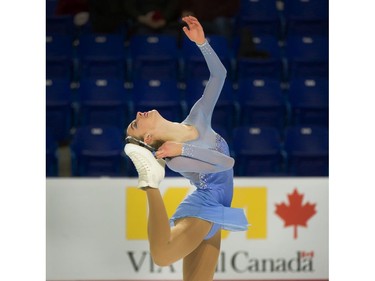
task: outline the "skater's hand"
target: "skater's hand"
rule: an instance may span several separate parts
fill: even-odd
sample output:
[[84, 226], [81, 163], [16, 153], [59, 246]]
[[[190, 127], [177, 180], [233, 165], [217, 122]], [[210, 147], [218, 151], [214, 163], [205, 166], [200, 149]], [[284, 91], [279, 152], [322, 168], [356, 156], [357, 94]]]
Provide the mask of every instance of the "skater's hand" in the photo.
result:
[[188, 38], [195, 43], [200, 45], [204, 43], [206, 39], [205, 40], [205, 35], [202, 27], [198, 20], [195, 17], [191, 16], [187, 16], [182, 18], [182, 19], [188, 26], [189, 27], [183, 26], [183, 30]]
[[157, 159], [165, 158], [169, 157], [173, 157], [181, 155], [182, 151], [182, 148], [183, 144], [181, 143], [170, 141], [165, 141], [167, 142], [163, 143], [156, 152], [155, 155]]

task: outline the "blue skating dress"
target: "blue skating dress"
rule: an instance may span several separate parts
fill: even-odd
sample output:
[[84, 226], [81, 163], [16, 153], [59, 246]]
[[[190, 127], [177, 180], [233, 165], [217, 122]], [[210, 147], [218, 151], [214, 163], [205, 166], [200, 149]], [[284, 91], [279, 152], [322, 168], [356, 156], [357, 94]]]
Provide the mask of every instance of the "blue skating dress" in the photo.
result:
[[184, 143], [181, 156], [175, 157], [167, 161], [167, 164], [170, 169], [179, 173], [191, 182], [197, 189], [183, 200], [170, 220], [171, 227], [175, 225], [175, 220], [186, 217], [196, 217], [213, 223], [212, 227], [205, 239], [211, 238], [219, 229], [223, 229], [231, 231], [243, 231], [248, 229], [248, 223], [243, 210], [244, 209], [230, 208], [233, 195], [233, 171], [234, 159], [230, 157], [228, 145], [224, 139], [211, 128], [211, 120], [213, 111], [222, 89], [226, 76], [227, 71], [214, 51], [207, 41], [201, 45], [197, 45], [201, 51], [205, 59], [210, 72], [210, 76], [203, 93], [202, 97], [195, 103], [186, 119], [181, 123], [193, 126], [197, 129], [199, 135], [197, 139]]

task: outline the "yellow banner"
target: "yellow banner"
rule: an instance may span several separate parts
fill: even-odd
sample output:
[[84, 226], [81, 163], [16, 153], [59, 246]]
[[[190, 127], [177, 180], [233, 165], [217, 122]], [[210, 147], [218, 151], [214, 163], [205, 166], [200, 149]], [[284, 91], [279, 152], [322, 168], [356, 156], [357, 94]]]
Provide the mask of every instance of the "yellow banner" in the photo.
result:
[[[244, 209], [247, 219], [251, 225], [246, 233], [246, 239], [265, 239], [267, 235], [267, 191], [266, 187], [241, 187], [234, 189], [234, 195], [232, 203], [232, 207]], [[126, 188], [125, 206], [126, 206], [125, 214], [126, 222], [125, 226], [126, 240], [147, 240], [147, 200], [145, 192], [143, 192], [134, 187]], [[188, 195], [190, 188], [188, 187], [169, 187], [163, 194], [163, 200], [169, 217], [171, 217], [184, 198]], [[222, 238], [225, 239], [231, 234], [227, 231], [222, 231]]]

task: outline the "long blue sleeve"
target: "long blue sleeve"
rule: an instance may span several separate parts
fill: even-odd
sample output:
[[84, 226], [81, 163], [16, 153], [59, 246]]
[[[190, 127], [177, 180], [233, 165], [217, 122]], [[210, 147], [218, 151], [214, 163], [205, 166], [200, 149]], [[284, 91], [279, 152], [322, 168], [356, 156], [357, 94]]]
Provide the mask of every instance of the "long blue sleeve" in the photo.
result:
[[[219, 172], [231, 169], [234, 164], [234, 159], [220, 152], [187, 144], [184, 144], [183, 153], [183, 157], [177, 157], [173, 158], [168, 162], [168, 166], [177, 172], [187, 172], [206, 173], [210, 173]], [[184, 151], [187, 149], [190, 151], [188, 152]]]
[[211, 173], [220, 172], [231, 169], [234, 164], [234, 159], [229, 156], [229, 150], [226, 142], [215, 132], [211, 129], [211, 120], [213, 111], [222, 89], [226, 76], [226, 70], [218, 57], [207, 41], [202, 45], [198, 45], [205, 59], [210, 72], [210, 76], [203, 93], [202, 97], [195, 103], [186, 119], [182, 123], [195, 126], [199, 133], [199, 137], [195, 140], [183, 144], [183, 148], [182, 155], [174, 158], [167, 162], [168, 167], [177, 172], [183, 173], [187, 172], [200, 173]]
[[186, 123], [193, 122], [197, 115], [199, 116], [203, 114], [206, 119], [205, 121], [199, 125], [211, 125], [211, 120], [213, 111], [217, 101], [219, 97], [224, 84], [227, 72], [224, 66], [213, 49], [212, 48], [207, 41], [201, 45], [197, 45], [201, 51], [206, 61], [210, 74], [209, 78], [204, 91], [201, 98], [195, 103], [191, 110], [189, 116], [185, 119]]

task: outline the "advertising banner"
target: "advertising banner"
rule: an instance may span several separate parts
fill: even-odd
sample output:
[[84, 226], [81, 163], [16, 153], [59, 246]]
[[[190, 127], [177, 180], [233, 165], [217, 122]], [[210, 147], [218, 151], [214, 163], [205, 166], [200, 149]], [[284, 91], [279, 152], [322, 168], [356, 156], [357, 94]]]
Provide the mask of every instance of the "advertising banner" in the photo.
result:
[[[147, 204], [145, 192], [136, 189], [137, 180], [132, 178], [120, 178], [60, 179], [47, 179], [46, 202], [47, 254], [46, 258], [47, 280], [182, 280], [182, 261], [166, 267], [159, 267], [152, 262], [147, 239]], [[222, 246], [214, 280], [328, 280], [328, 178], [235, 178], [235, 187], [232, 207], [243, 208], [251, 226], [245, 232], [222, 232]], [[162, 183], [161, 190], [168, 214], [170, 217], [178, 205], [194, 188], [184, 178], [166, 178]]]

